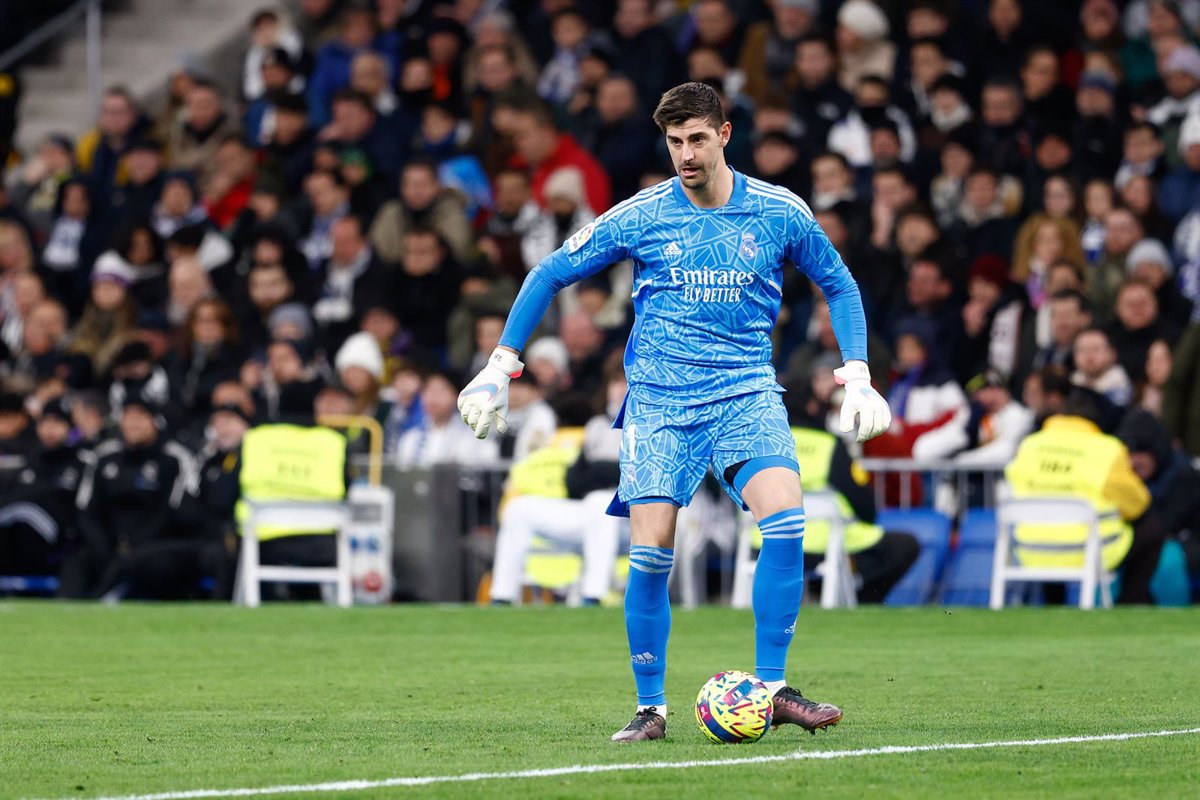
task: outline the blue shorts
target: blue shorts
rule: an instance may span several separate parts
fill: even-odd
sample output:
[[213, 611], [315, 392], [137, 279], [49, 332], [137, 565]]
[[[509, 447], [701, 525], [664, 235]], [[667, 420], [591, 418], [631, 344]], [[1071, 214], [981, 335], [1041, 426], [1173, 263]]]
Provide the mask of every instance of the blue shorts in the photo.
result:
[[[666, 406], [639, 401], [630, 393], [624, 409], [618, 493], [609, 513], [627, 517], [629, 504], [651, 501], [669, 501], [679, 506], [687, 506], [710, 467], [729, 496], [744, 509], [741, 490], [754, 473], [776, 465], [798, 471], [795, 444], [779, 392], [763, 391], [723, 399], [714, 403], [692, 406]], [[752, 459], [755, 463], [739, 471], [732, 485], [724, 479], [727, 468]]]

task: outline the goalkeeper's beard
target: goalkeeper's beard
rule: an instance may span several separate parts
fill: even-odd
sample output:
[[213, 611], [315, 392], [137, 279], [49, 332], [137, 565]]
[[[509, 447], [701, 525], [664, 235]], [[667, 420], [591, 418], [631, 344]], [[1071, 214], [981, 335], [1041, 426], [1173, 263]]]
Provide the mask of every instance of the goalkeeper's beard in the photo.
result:
[[[690, 164], [681, 164], [677, 170], [677, 173], [684, 185], [693, 190], [702, 190], [707, 186], [708, 180], [708, 170], [701, 164], [694, 162]], [[689, 177], [684, 174], [684, 168], [694, 169], [696, 173]]]

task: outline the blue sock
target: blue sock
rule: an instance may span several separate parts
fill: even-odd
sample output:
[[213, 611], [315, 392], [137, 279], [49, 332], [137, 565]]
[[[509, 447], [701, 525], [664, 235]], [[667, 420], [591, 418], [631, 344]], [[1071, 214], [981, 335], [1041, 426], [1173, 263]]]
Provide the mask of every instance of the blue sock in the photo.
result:
[[673, 559], [673, 549], [633, 545], [630, 549], [630, 569], [625, 596], [625, 619], [639, 706], [663, 706], [666, 701], [664, 688], [667, 644], [671, 620], [671, 613], [667, 583]]
[[799, 507], [778, 512], [763, 519], [758, 523], [764, 539], [756, 564], [752, 596], [755, 620], [756, 674], [763, 682], [784, 680], [787, 652], [795, 630], [796, 619], [800, 609], [804, 587], [803, 552], [802, 548], [805, 519], [803, 508]]

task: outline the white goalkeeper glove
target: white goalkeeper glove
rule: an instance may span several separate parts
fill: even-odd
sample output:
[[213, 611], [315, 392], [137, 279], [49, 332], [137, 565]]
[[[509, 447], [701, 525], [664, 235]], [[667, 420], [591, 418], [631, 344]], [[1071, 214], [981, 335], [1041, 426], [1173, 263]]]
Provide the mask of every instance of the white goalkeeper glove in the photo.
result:
[[887, 402], [872, 386], [868, 367], [865, 362], [854, 360], [847, 363], [833, 372], [836, 383], [846, 386], [841, 408], [840, 421], [841, 430], [848, 433], [854, 429], [856, 416], [858, 421], [857, 441], [861, 443], [875, 437], [888, 430], [891, 423], [891, 413]]
[[485, 439], [493, 425], [499, 433], [503, 433], [509, 428], [506, 419], [508, 404], [508, 387], [511, 379], [521, 376], [524, 365], [513, 352], [497, 347], [490, 356], [487, 364], [480, 372], [459, 394], [457, 404], [463, 419], [479, 439]]

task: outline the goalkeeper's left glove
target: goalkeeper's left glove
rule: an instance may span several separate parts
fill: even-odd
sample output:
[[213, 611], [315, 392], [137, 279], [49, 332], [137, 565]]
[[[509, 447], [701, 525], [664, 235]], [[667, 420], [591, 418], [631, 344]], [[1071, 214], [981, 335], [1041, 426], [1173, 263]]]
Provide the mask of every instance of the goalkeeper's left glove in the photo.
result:
[[504, 433], [508, 427], [505, 417], [508, 406], [508, 387], [511, 379], [521, 376], [524, 365], [513, 351], [497, 347], [491, 355], [486, 365], [480, 372], [459, 394], [457, 404], [463, 419], [479, 439], [486, 438], [495, 418], [495, 429], [500, 433]]
[[836, 383], [845, 385], [845, 394], [842, 402], [840, 420], [841, 430], [848, 433], [854, 429], [856, 416], [858, 421], [857, 441], [862, 443], [888, 430], [891, 423], [891, 413], [887, 401], [872, 387], [868, 366], [864, 361], [848, 361], [833, 372]]

